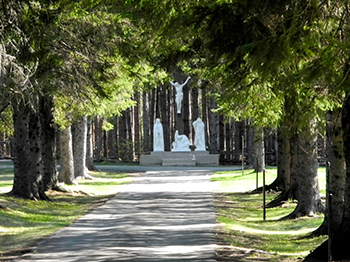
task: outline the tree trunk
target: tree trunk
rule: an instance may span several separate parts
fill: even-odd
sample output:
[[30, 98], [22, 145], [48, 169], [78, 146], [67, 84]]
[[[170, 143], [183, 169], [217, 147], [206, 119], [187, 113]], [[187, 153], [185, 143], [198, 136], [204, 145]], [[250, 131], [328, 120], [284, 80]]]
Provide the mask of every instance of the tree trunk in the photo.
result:
[[187, 84], [183, 89], [183, 104], [182, 108], [183, 130], [183, 134], [184, 134], [189, 138], [191, 138], [191, 134], [190, 111], [189, 95], [190, 91], [189, 84]]
[[[199, 117], [201, 117], [199, 113], [199, 109], [198, 98], [199, 97], [198, 88], [192, 88], [191, 91], [191, 109], [192, 123]], [[190, 141], [194, 141], [195, 137], [195, 132], [192, 131], [192, 140]]]
[[[10, 195], [27, 199], [40, 200], [48, 200], [47, 196], [46, 196], [43, 182], [42, 149], [40, 118], [37, 112], [30, 103], [22, 100], [18, 100], [13, 105], [14, 137], [13, 141], [14, 175], [13, 187]], [[34, 102], [37, 106], [38, 98], [33, 95], [34, 99], [37, 98]]]
[[264, 130], [265, 136], [264, 140], [265, 146], [265, 161], [266, 165], [273, 165], [275, 162], [275, 156], [274, 151], [275, 153], [274, 145], [275, 137], [275, 133], [272, 128], [265, 127]]
[[[103, 148], [103, 157], [104, 159], [108, 158], [109, 154], [108, 156], [108, 149], [109, 147], [108, 142], [107, 131], [102, 128], [102, 138], [103, 144], [102, 142]], [[105, 119], [103, 119], [103, 122], [105, 122]]]
[[93, 155], [93, 148], [92, 131], [92, 122], [89, 117], [89, 119], [87, 121], [87, 135], [86, 142], [87, 140], [86, 147], [86, 167], [90, 170], [94, 170]]
[[117, 125], [117, 120], [116, 116], [112, 116], [109, 121], [112, 123], [113, 127], [111, 130], [107, 131], [108, 149], [108, 157], [112, 159], [117, 159], [117, 137], [118, 137], [117, 133], [117, 129], [118, 123]]
[[294, 139], [292, 139], [292, 180], [292, 190], [295, 186], [295, 192], [298, 203], [296, 208], [292, 213], [285, 217], [285, 219], [301, 217], [302, 216], [312, 216], [316, 213], [324, 212], [324, 207], [322, 203], [319, 191], [317, 169], [318, 171], [317, 152], [317, 141], [316, 122], [313, 118], [304, 129], [294, 135]]
[[[250, 119], [247, 122], [247, 151], [246, 149], [247, 154], [247, 158], [246, 160], [248, 166], [249, 164], [249, 167], [255, 168], [256, 163], [256, 159], [254, 157], [254, 130], [253, 121], [254, 120]], [[255, 164], [253, 163], [255, 160]]]
[[202, 119], [204, 123], [207, 123], [205, 132], [206, 148], [209, 148], [209, 134], [210, 124], [208, 110], [208, 103], [206, 94], [206, 90], [204, 87], [201, 91], [201, 100], [202, 104], [201, 108], [202, 114]]
[[113, 139], [114, 143], [113, 148], [113, 158], [119, 161], [118, 155], [119, 147], [118, 139], [119, 135], [119, 127], [118, 122], [119, 124], [118, 116], [114, 115], [113, 118]]
[[[219, 137], [219, 118], [217, 113], [212, 112], [212, 110], [210, 110], [209, 115], [210, 113], [210, 121], [209, 125], [210, 133], [210, 141], [209, 152], [212, 154], [216, 154], [218, 153]], [[210, 100], [210, 109], [215, 109], [217, 108], [217, 106], [216, 102], [212, 97]]]
[[124, 123], [126, 130], [125, 129], [126, 135], [126, 140], [125, 140], [127, 156], [127, 162], [132, 162], [133, 160], [133, 149], [132, 130], [132, 112], [131, 108], [130, 108], [125, 111], [125, 117], [124, 119], [125, 123]]
[[220, 161], [221, 163], [225, 161], [225, 151], [226, 153], [225, 146], [225, 127], [224, 120], [225, 120], [223, 115], [219, 115], [218, 117], [219, 123], [219, 138], [218, 136], [219, 142], [219, 146], [218, 150], [220, 154], [219, 157], [220, 157]]
[[232, 127], [232, 119], [230, 118], [228, 122], [225, 125], [225, 138], [226, 156], [226, 163], [231, 163], [232, 161], [232, 152], [233, 148], [232, 143], [232, 136], [233, 132]]
[[[327, 120], [326, 135], [326, 149], [327, 161], [329, 165], [327, 172], [327, 195], [332, 192], [332, 230], [337, 230], [341, 225], [344, 206], [344, 192], [346, 171], [345, 164], [342, 133], [341, 120], [341, 109], [334, 109], [336, 110], [327, 112], [326, 116]], [[327, 207], [327, 211], [325, 214], [325, 218], [322, 224], [314, 233], [316, 235], [320, 234], [325, 235], [328, 231], [328, 205]]]
[[140, 105], [141, 107], [140, 98], [140, 93], [138, 92], [134, 94], [134, 99], [136, 102], [136, 104], [134, 108], [134, 144], [135, 150], [134, 148], [136, 159], [134, 160], [139, 161], [141, 153], [141, 145], [142, 145], [141, 141], [141, 137], [140, 133], [141, 129], [140, 120]]
[[235, 145], [235, 161], [240, 161], [240, 156], [245, 154], [242, 151], [242, 137], [244, 134], [244, 125], [243, 121], [236, 121], [235, 124], [235, 131], [234, 135]]
[[163, 128], [164, 147], [165, 151], [170, 151], [170, 145], [171, 143], [169, 133], [169, 106], [167, 96], [167, 85], [162, 85], [161, 88], [160, 99], [161, 117], [161, 121]]
[[192, 88], [191, 91], [191, 97], [192, 99], [191, 108], [193, 119], [197, 119], [198, 117], [202, 117], [199, 112], [199, 106], [198, 101], [199, 95], [198, 88]]
[[165, 144], [165, 150], [167, 150], [167, 149], [171, 150], [175, 132], [176, 118], [176, 106], [174, 98], [173, 100], [174, 94], [176, 92], [174, 88], [171, 88], [169, 89], [168, 90], [167, 102], [168, 106], [168, 121], [169, 125], [168, 134], [164, 133], [164, 136], [168, 138], [164, 140], [167, 141], [168, 141], [168, 145]]
[[157, 118], [156, 111], [156, 107], [157, 93], [155, 88], [153, 88], [151, 94], [150, 94], [151, 96], [149, 100], [148, 98], [149, 104], [149, 112], [150, 120], [149, 124], [150, 136], [150, 144], [149, 144], [151, 151], [153, 148], [153, 132], [152, 132], [155, 120], [156, 116]]
[[160, 103], [161, 103], [160, 98], [160, 88], [158, 85], [154, 90], [153, 98], [155, 102], [154, 106], [155, 112], [154, 110], [155, 114], [155, 118], [160, 118], [161, 113], [160, 110], [161, 112]]
[[69, 127], [63, 128], [60, 131], [60, 164], [59, 181], [69, 185], [73, 184], [77, 184], [76, 183], [74, 175], [74, 170], [73, 149], [73, 141], [72, 137], [71, 126], [67, 126]]
[[150, 112], [149, 99], [149, 94], [147, 94], [144, 90], [143, 95], [143, 139], [143, 152], [147, 154], [148, 153], [151, 151], [151, 147], [150, 144], [151, 140], [150, 133]]
[[129, 135], [128, 133], [129, 141], [130, 141], [129, 143], [130, 153], [129, 151], [130, 158], [130, 162], [134, 162], [136, 157], [135, 150], [135, 121], [134, 117], [135, 115], [134, 110], [135, 112], [135, 107], [131, 107], [130, 109], [129, 107], [129, 120], [128, 129]]
[[118, 117], [118, 126], [119, 132], [118, 143], [118, 155], [121, 160], [122, 161], [126, 161], [125, 141], [126, 134], [125, 131], [126, 130], [124, 126], [124, 112], [122, 112], [122, 115]]
[[262, 128], [255, 125], [253, 127], [253, 136], [254, 134], [253, 143], [253, 159], [252, 157], [253, 164], [252, 162], [255, 172], [262, 172], [265, 168], [265, 157], [264, 138], [264, 133], [263, 128]]
[[86, 116], [82, 116], [73, 124], [73, 128], [72, 132], [73, 136], [73, 150], [74, 172], [74, 177], [77, 178], [87, 178], [89, 177], [87, 173], [86, 162], [86, 149], [87, 127], [87, 118]]
[[267, 190], [278, 191], [282, 191], [281, 194], [269, 203], [267, 205], [268, 208], [276, 207], [281, 205], [290, 198], [295, 198], [291, 193], [291, 154], [290, 135], [286, 127], [291, 126], [287, 123], [286, 124], [278, 128], [277, 133], [277, 155], [278, 153], [277, 160], [277, 176], [275, 180], [271, 184], [267, 186]]
[[95, 144], [96, 147], [95, 152], [96, 161], [99, 162], [103, 161], [102, 160], [101, 154], [103, 145], [102, 140], [102, 126], [103, 118], [100, 116], [96, 116], [95, 123]]
[[177, 112], [175, 100], [173, 99], [175, 95], [176, 91], [174, 88], [170, 88], [168, 91], [168, 95], [169, 117], [169, 133], [163, 135], [168, 136], [169, 146], [165, 145], [165, 148], [169, 147], [169, 151], [172, 147], [172, 143], [174, 139], [174, 135], [176, 130], [176, 119], [177, 117], [176, 110]]
[[93, 134], [92, 121], [93, 120], [89, 119], [87, 121], [87, 132], [86, 143], [87, 141], [86, 148], [86, 167], [91, 171], [99, 171], [99, 170], [94, 164], [94, 160], [93, 141]]
[[[342, 118], [341, 122], [342, 124], [342, 135], [343, 139], [344, 155], [346, 166], [346, 172], [344, 192], [344, 205], [341, 224], [338, 229], [335, 233], [332, 238], [332, 261], [350, 261], [349, 245], [350, 227], [350, 161], [350, 96], [347, 97], [343, 105]], [[315, 261], [316, 258], [318, 262], [319, 261], [328, 261], [328, 240], [319, 246], [311, 253], [306, 257], [304, 261]]]
[[45, 191], [52, 189], [58, 186], [58, 180], [56, 162], [56, 130], [54, 120], [54, 104], [53, 97], [49, 96], [44, 97], [40, 96], [40, 109], [39, 111], [40, 115], [41, 127], [42, 131], [41, 135], [42, 149], [43, 173], [43, 185]]
[[119, 155], [122, 160], [126, 162], [131, 162], [132, 160], [132, 149], [131, 145], [132, 141], [131, 138], [130, 117], [130, 111], [129, 109], [122, 111], [122, 115], [123, 116], [119, 117]]
[[277, 179], [271, 184], [275, 184], [276, 189], [282, 189], [286, 191], [289, 191], [291, 187], [291, 149], [289, 136], [279, 128], [278, 131], [278, 158], [277, 163], [278, 167], [277, 174]]

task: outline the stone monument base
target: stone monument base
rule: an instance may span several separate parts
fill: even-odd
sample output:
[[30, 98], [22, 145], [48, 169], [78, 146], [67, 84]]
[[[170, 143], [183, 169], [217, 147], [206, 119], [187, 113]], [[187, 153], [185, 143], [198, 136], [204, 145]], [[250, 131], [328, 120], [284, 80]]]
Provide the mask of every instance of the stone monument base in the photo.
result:
[[207, 151], [202, 151], [180, 152], [171, 152], [165, 151], [167, 152], [151, 152], [151, 155], [141, 155], [140, 160], [140, 165], [146, 166], [149, 165], [175, 166], [219, 166], [219, 154], [211, 154]]

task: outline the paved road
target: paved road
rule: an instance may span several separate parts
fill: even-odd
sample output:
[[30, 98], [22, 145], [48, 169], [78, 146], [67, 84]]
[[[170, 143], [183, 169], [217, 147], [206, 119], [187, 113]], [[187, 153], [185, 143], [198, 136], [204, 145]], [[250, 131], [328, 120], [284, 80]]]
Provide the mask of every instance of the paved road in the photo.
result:
[[[213, 201], [213, 194], [216, 184], [209, 181], [211, 172], [221, 168], [176, 168], [176, 171], [164, 168], [154, 171], [147, 171], [143, 175], [136, 177], [133, 183], [123, 186], [120, 192], [105, 204], [82, 218], [72, 225], [57, 232], [46, 240], [38, 244], [33, 253], [25, 254], [19, 261], [108, 261], [136, 261], [157, 262], [170, 261], [174, 262], [181, 261], [215, 261], [215, 213]], [[144, 169], [132, 171], [146, 171]]]

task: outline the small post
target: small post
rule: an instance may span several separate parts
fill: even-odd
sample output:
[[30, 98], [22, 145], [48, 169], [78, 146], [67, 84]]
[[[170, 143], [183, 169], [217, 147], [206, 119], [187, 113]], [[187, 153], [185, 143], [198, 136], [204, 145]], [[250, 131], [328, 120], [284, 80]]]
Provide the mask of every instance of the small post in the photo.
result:
[[259, 170], [258, 166], [259, 162], [258, 163], [258, 159], [257, 157], [256, 166], [256, 189], [258, 189], [258, 170]]
[[242, 134], [241, 138], [242, 136], [242, 175], [244, 175], [244, 137]]
[[333, 235], [332, 228], [332, 223], [333, 225], [332, 219], [333, 221], [332, 212], [332, 198], [333, 196], [330, 187], [330, 162], [327, 162], [326, 165], [326, 183], [327, 199], [326, 197], [327, 205], [328, 212], [327, 213], [328, 217], [327, 221], [328, 235], [328, 262], [332, 262], [332, 233]]
[[328, 262], [332, 262], [332, 233], [333, 235], [332, 228], [332, 197], [333, 197], [332, 193], [329, 193], [328, 196]]
[[265, 168], [263, 171], [263, 219], [265, 222], [266, 218], [266, 199], [265, 184]]

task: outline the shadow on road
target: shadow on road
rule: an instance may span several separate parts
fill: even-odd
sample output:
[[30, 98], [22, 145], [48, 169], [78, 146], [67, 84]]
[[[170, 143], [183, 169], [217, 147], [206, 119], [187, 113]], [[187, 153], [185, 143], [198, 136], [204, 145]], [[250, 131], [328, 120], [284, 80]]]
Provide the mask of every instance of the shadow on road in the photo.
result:
[[134, 182], [123, 187], [121, 191], [104, 205], [96, 209], [70, 226], [57, 232], [51, 237], [39, 244], [33, 253], [24, 255], [20, 261], [141, 261], [150, 261], [154, 262], [169, 261], [215, 261], [215, 215], [213, 191], [215, 190], [215, 183], [209, 182], [210, 174], [206, 171], [151, 171], [135, 178]]

